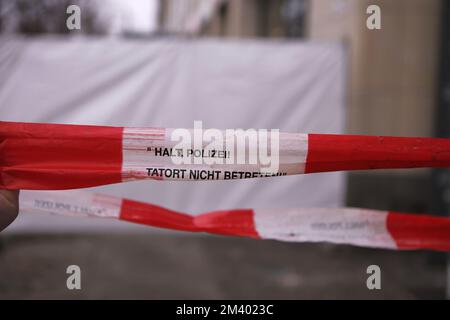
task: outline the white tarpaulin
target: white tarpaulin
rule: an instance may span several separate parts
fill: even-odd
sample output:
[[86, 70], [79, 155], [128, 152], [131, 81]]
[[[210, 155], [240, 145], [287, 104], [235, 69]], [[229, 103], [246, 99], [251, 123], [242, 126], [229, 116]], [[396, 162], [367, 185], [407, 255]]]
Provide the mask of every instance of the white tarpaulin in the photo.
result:
[[[132, 40], [100, 38], [46, 38], [0, 38], [0, 119], [6, 121], [62, 123], [150, 127], [193, 127], [195, 120], [202, 120], [204, 128], [257, 128], [278, 129], [284, 132], [324, 133], [342, 133], [344, 114], [345, 54], [343, 45], [334, 43], [308, 43], [273, 41], [173, 40]], [[242, 207], [265, 208], [288, 207], [337, 207], [343, 204], [344, 182], [342, 172], [310, 175], [228, 181], [161, 182], [153, 181], [134, 182], [98, 188], [101, 192], [153, 203], [186, 212], [197, 213], [211, 210]], [[65, 230], [89, 225], [98, 228], [112, 226], [99, 221], [35, 216], [23, 216], [11, 226], [10, 231], [52, 229]]]

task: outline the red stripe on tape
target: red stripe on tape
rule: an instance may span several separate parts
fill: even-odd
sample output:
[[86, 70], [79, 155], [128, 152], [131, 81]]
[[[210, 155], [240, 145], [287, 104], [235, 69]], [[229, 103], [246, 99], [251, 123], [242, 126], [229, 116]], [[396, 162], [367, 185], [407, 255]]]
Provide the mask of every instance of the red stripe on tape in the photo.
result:
[[121, 208], [120, 219], [136, 223], [152, 226], [185, 231], [198, 232], [206, 232], [225, 235], [234, 235], [258, 238], [258, 234], [255, 229], [253, 215], [253, 210], [248, 209], [236, 210], [216, 211], [194, 216], [178, 212], [154, 205], [125, 199], [123, 199]]
[[305, 170], [305, 173], [323, 172], [328, 171], [399, 168], [430, 167], [450, 167], [450, 139], [434, 138], [420, 138], [347, 135], [308, 134], [308, 152]]
[[389, 212], [387, 218], [387, 229], [396, 243], [399, 249], [431, 249], [443, 251], [450, 251], [450, 219], [448, 218], [423, 215], [405, 214], [403, 213]]
[[236, 210], [231, 210], [217, 211], [199, 215], [194, 217], [195, 224], [202, 230], [207, 232], [226, 235], [237, 235], [255, 238], [260, 238], [256, 230], [254, 222], [254, 212], [250, 209], [238, 209]]
[[157, 227], [187, 231], [198, 231], [198, 228], [194, 225], [192, 216], [147, 203], [123, 199], [119, 219], [137, 223]]
[[87, 187], [120, 182], [121, 178], [122, 148], [122, 127], [115, 127], [75, 125], [0, 122], [0, 187], [10, 189], [66, 189]]

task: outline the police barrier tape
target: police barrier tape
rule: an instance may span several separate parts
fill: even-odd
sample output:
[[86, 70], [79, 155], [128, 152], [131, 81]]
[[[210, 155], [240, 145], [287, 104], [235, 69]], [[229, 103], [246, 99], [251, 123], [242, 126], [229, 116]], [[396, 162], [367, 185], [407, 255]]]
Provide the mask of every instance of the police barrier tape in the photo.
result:
[[[179, 141], [174, 141], [174, 136], [196, 136], [197, 130], [152, 128], [136, 128], [28, 123], [0, 122], [0, 188], [50, 190], [83, 188], [138, 179], [173, 180], [203, 180], [236, 179], [346, 170], [430, 167], [450, 167], [450, 139], [317, 134], [280, 133], [271, 131], [246, 137], [248, 144], [240, 144], [226, 131], [215, 130], [199, 143], [195, 141], [180, 146]], [[223, 137], [221, 143], [217, 142], [211, 147], [208, 142], [214, 135]], [[245, 160], [254, 157], [257, 161], [239, 162], [239, 151], [243, 151]], [[179, 163], [192, 159], [191, 163]]]
[[351, 208], [329, 209], [322, 208], [302, 209], [240, 209], [209, 212], [197, 215], [182, 213], [146, 203], [77, 190], [68, 191], [22, 191], [20, 197], [20, 211], [31, 213], [47, 213], [63, 215], [117, 219], [155, 227], [177, 230], [249, 237], [259, 239], [272, 239], [293, 242], [326, 242], [378, 248], [397, 249], [429, 249], [443, 251], [450, 251], [450, 218], [433, 216]]

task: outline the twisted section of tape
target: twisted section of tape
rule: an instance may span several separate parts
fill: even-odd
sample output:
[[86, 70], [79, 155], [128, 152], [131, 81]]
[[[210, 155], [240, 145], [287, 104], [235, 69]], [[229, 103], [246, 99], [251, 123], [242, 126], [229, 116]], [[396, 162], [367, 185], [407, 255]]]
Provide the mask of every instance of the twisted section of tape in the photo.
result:
[[[261, 143], [261, 135], [244, 137], [244, 143], [234, 145], [233, 140], [226, 130], [215, 130], [216, 135], [224, 137], [212, 147], [204, 140], [199, 143], [193, 142], [180, 148], [180, 142], [173, 139], [182, 130], [188, 135], [196, 135], [196, 130], [154, 128], [136, 128], [30, 123], [0, 122], [0, 188], [48, 190], [83, 188], [140, 179], [167, 180], [209, 180], [254, 178], [330, 171], [376, 169], [434, 167], [450, 167], [450, 139], [317, 134], [280, 133], [269, 137]], [[237, 161], [239, 152], [244, 154], [244, 161]], [[257, 160], [252, 162], [252, 156]], [[192, 158], [192, 162], [185, 161]]]
[[351, 208], [327, 209], [323, 208], [271, 209], [240, 209], [209, 212], [197, 215], [178, 212], [151, 204], [110, 196], [76, 190], [74, 191], [22, 191], [20, 197], [20, 212], [37, 213], [45, 213], [86, 217], [117, 219], [155, 227], [192, 232], [205, 232], [214, 234], [240, 236], [261, 239], [271, 239], [292, 242], [325, 242], [377, 248], [394, 249], [427, 249], [443, 251], [450, 251], [450, 218], [433, 216]]

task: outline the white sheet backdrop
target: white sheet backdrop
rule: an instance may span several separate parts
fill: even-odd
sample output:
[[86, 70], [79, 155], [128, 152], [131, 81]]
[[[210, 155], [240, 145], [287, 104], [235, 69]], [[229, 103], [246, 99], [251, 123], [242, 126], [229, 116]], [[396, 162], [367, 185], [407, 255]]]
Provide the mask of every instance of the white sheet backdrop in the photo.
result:
[[[193, 127], [193, 120], [203, 120], [204, 127], [229, 128], [274, 128], [290, 132], [341, 133], [343, 129], [345, 73], [345, 50], [340, 43], [308, 43], [273, 41], [201, 40], [160, 39], [152, 40], [127, 40], [115, 38], [45, 38], [0, 38], [0, 120], [11, 121], [162, 127]], [[330, 207], [343, 205], [344, 175], [340, 173], [321, 174], [250, 180], [191, 182], [168, 182], [142, 181], [96, 188], [97, 191], [149, 202], [192, 213], [209, 210], [240, 207]], [[100, 230], [136, 230], [140, 228], [129, 224], [79, 219], [36, 216], [21, 216], [7, 232], [35, 231]]]

